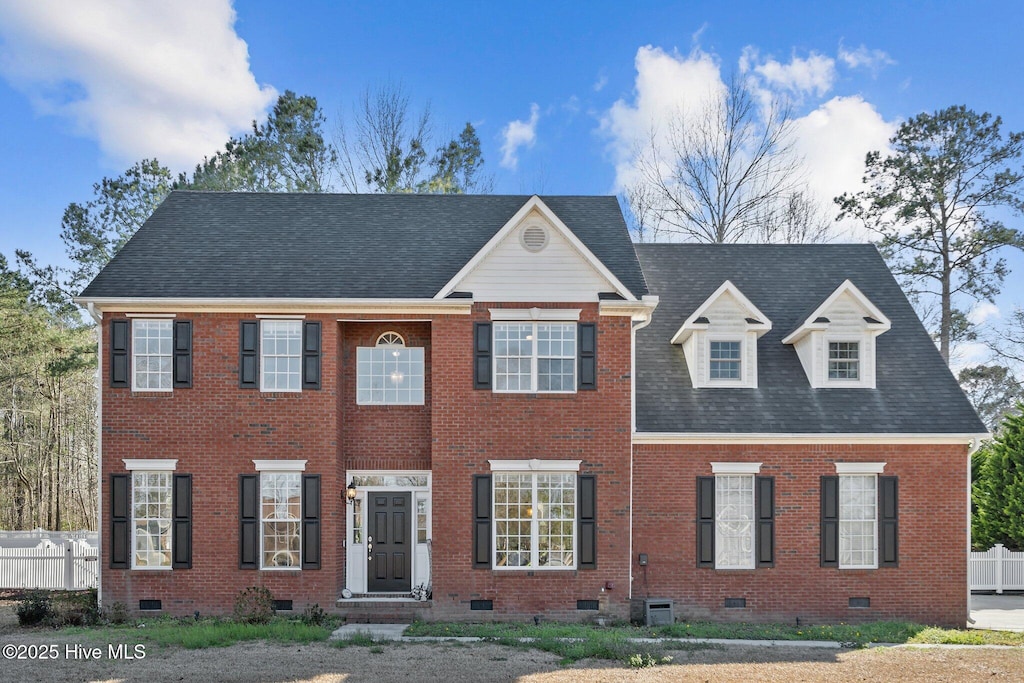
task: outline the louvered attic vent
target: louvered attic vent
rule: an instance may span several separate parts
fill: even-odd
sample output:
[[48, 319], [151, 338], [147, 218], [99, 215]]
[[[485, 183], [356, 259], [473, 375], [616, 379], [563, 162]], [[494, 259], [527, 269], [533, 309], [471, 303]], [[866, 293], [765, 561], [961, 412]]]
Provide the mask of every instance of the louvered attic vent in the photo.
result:
[[534, 253], [539, 252], [547, 246], [548, 242], [548, 232], [543, 226], [537, 225], [530, 225], [522, 230], [520, 236], [523, 247], [527, 250]]

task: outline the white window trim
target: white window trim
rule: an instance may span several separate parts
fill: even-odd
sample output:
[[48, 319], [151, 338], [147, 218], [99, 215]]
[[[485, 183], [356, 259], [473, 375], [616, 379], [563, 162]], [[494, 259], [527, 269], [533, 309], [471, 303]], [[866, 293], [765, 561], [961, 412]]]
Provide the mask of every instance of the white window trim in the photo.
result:
[[[284, 316], [272, 315], [256, 315], [260, 319], [258, 352], [260, 393], [302, 393], [302, 386], [303, 328], [301, 324], [305, 316], [288, 315]], [[265, 384], [266, 375], [264, 361], [265, 355], [265, 345], [263, 341], [263, 320], [274, 322], [284, 322], [293, 321], [299, 323], [300, 350], [298, 355], [299, 363], [299, 387], [294, 389], [267, 388]]]
[[552, 460], [531, 459], [527, 460], [488, 460], [492, 472], [547, 472], [552, 471], [579, 472], [581, 460]]
[[835, 462], [836, 475], [880, 474], [882, 474], [887, 463], [883, 462]]
[[736, 474], [750, 474], [754, 475], [759, 474], [762, 463], [732, 462], [711, 462], [712, 474], [719, 474], [727, 475]]
[[261, 472], [304, 472], [306, 467], [307, 460], [258, 460], [254, 459], [253, 461], [256, 471]]
[[[842, 570], [877, 569], [880, 550], [878, 546], [879, 542], [878, 527], [879, 516], [877, 475], [882, 474], [885, 466], [886, 462], [854, 463], [837, 463], [835, 465], [837, 476], [858, 476], [875, 475], [875, 513], [873, 521], [874, 557], [874, 563], [866, 565], [844, 565], [840, 554], [838, 561], [838, 568]], [[842, 508], [841, 493], [838, 502], [840, 512]], [[841, 516], [837, 522], [841, 528], [842, 522]]]
[[[133, 393], [169, 393], [173, 391], [174, 377], [174, 327], [171, 318], [175, 318], [173, 314], [165, 315], [132, 316], [131, 323], [130, 348], [129, 361], [131, 365], [131, 389]], [[171, 362], [171, 368], [170, 372], [171, 386], [164, 388], [140, 387], [137, 383], [137, 373], [135, 344], [136, 332], [135, 322], [170, 322], [171, 340], [171, 351], [167, 356]], [[154, 354], [144, 354], [150, 357]], [[162, 353], [159, 357], [163, 357]]]
[[135, 319], [139, 318], [144, 319], [172, 319], [176, 318], [176, 314], [172, 313], [125, 313], [124, 316], [130, 319]]
[[[491, 375], [492, 393], [505, 394], [578, 394], [579, 374], [579, 335], [574, 339], [575, 349], [573, 360], [575, 364], [573, 388], [569, 390], [542, 390], [538, 389], [539, 381], [539, 357], [537, 350], [538, 320], [524, 320], [521, 315], [502, 321], [511, 324], [534, 325], [532, 344], [531, 367], [531, 387], [527, 389], [497, 389], [497, 361], [499, 357], [496, 353], [492, 353], [492, 371]], [[561, 318], [554, 318], [549, 320], [545, 319], [540, 320], [541, 323], [560, 324], [571, 325], [574, 321]], [[563, 360], [568, 360], [568, 358], [556, 357], [547, 357]], [[494, 333], [492, 329], [492, 349], [494, 342]], [[537, 311], [542, 311], [547, 309], [529, 309]], [[525, 309], [517, 309], [521, 311]]]
[[153, 471], [175, 471], [178, 459], [122, 459], [126, 469], [130, 471], [138, 470]]
[[[742, 388], [747, 386], [746, 375], [747, 370], [745, 361], [746, 357], [746, 341], [745, 336], [719, 336], [701, 335], [706, 337], [705, 355], [706, 363], [704, 368], [706, 385], [710, 387], [718, 386]], [[713, 361], [711, 357], [711, 346], [712, 342], [730, 342], [739, 343], [739, 375], [736, 379], [724, 378], [711, 378], [711, 365]]]
[[[170, 478], [170, 494], [172, 498], [171, 516], [168, 520], [170, 524], [167, 550], [170, 562], [165, 566], [137, 565], [136, 546], [136, 535], [138, 531], [135, 514], [135, 500], [136, 488], [134, 478], [135, 472], [170, 472], [175, 469], [177, 460], [138, 460], [124, 459], [126, 467], [132, 472], [130, 494], [131, 513], [129, 518], [131, 525], [130, 542], [131, 570], [136, 571], [171, 571], [173, 567], [173, 505], [174, 485], [173, 474]], [[133, 465], [146, 462], [153, 463], [153, 467], [140, 466], [128, 467], [129, 463]], [[169, 468], [166, 463], [172, 463]]]
[[[541, 566], [534, 564], [527, 566], [497, 566], [497, 525], [494, 521], [494, 491], [495, 483], [492, 476], [491, 491], [491, 513], [492, 517], [491, 530], [491, 569], [498, 572], [533, 571], [547, 572], [552, 571], [576, 571], [579, 566], [579, 491], [578, 482], [574, 482], [574, 517], [572, 521], [572, 544], [573, 564], [569, 566]], [[528, 468], [524, 467], [493, 470], [493, 463], [507, 463], [516, 462], [537, 463], [545, 461], [532, 460], [528, 461], [492, 461], [492, 472], [530, 474], [531, 480], [533, 507], [537, 506], [537, 472], [560, 472], [566, 474], [572, 474], [578, 471], [580, 461], [547, 461], [551, 463], [563, 462], [576, 463], [576, 470], [559, 470], [542, 466], [535, 469], [532, 465]], [[540, 549], [539, 523], [535, 515], [530, 517], [531, 563], [535, 556], [539, 557]]]
[[[425, 406], [426, 390], [426, 362], [425, 347], [414, 347], [406, 346], [403, 337], [402, 344], [380, 344], [380, 338], [387, 334], [398, 334], [393, 332], [386, 332], [379, 335], [376, 345], [368, 347], [356, 347], [356, 404], [368, 406]], [[374, 351], [378, 349], [403, 349], [407, 351], [420, 350], [423, 354], [423, 386], [420, 390], [421, 394], [419, 401], [382, 401], [364, 400], [360, 398], [359, 376], [359, 351], [364, 350]]]
[[552, 309], [535, 307], [530, 309], [520, 308], [503, 309], [495, 308], [489, 309], [491, 321], [506, 322], [534, 322], [538, 321], [553, 322], [578, 322], [583, 309]]
[[[867, 386], [866, 375], [869, 371], [873, 372], [873, 368], [869, 368], [866, 361], [866, 353], [868, 349], [868, 344], [873, 344], [873, 339], [868, 335], [849, 334], [845, 335], [830, 335], [826, 334], [823, 339], [822, 350], [822, 377], [826, 386], [839, 387], [860, 387]], [[858, 343], [858, 356], [857, 361], [858, 375], [856, 379], [833, 378], [829, 377], [830, 352], [829, 347], [831, 343]]]

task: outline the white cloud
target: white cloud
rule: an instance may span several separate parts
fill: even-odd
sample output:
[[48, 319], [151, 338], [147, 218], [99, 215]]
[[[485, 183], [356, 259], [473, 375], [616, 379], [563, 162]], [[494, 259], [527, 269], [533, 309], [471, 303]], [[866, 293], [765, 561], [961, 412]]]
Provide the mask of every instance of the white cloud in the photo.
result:
[[[603, 114], [600, 131], [610, 140], [608, 149], [616, 168], [614, 191], [619, 192], [638, 177], [638, 150], [649, 145], [652, 135], [659, 150], [665, 151], [670, 120], [701, 106], [713, 94], [725, 88], [717, 58], [698, 49], [686, 56], [645, 45], [638, 50], [635, 60], [636, 74], [632, 98], [618, 100]], [[896, 123], [885, 120], [872, 104], [857, 96], [837, 96], [816, 106], [807, 114], [794, 120], [793, 141], [795, 150], [804, 160], [803, 173], [811, 190], [830, 214], [835, 216], [832, 198], [846, 191], [856, 192], [861, 188], [865, 156], [868, 151], [887, 149], [889, 139], [895, 131]], [[801, 80], [794, 75], [787, 81], [780, 76], [761, 84], [768, 95], [789, 88], [789, 83], [804, 83], [810, 96], [826, 83], [827, 68], [810, 66], [817, 54], [805, 60], [794, 60], [790, 65], [799, 62], [806, 71], [819, 75]], [[745, 50], [740, 61], [740, 71], [748, 73], [769, 62], [760, 62], [755, 48]], [[866, 238], [865, 233], [853, 234], [854, 225], [849, 225], [850, 237]]]
[[[845, 192], [856, 192], [862, 189], [865, 157], [870, 150], [888, 150], [888, 142], [896, 129], [896, 123], [885, 120], [873, 105], [858, 96], [844, 97], [836, 96], [803, 117], [796, 119], [794, 129], [794, 150], [804, 158], [808, 186], [828, 208], [831, 213], [838, 213], [832, 202], [833, 198]], [[855, 232], [853, 236], [865, 239], [869, 238], [862, 226], [851, 224], [844, 226]]]
[[993, 318], [1001, 318], [1001, 313], [1000, 308], [995, 304], [987, 301], [983, 301], [976, 304], [967, 315], [969, 322], [975, 325], [980, 325]]
[[531, 114], [528, 121], [516, 120], [511, 121], [503, 128], [502, 133], [504, 140], [502, 147], [503, 158], [500, 163], [501, 166], [511, 170], [516, 170], [518, 162], [518, 150], [522, 147], [532, 148], [536, 141], [536, 128], [539, 118], [539, 105], [534, 102], [531, 106]]
[[177, 0], [172, 3], [140, 3], [129, 0], [37, 0], [0, 3], [0, 74], [29, 97], [39, 112], [69, 119], [78, 133], [95, 138], [111, 162], [125, 164], [151, 156], [178, 170], [187, 169], [222, 145], [231, 134], [245, 129], [262, 114], [277, 94], [272, 87], [258, 85], [249, 69], [247, 44], [234, 32], [235, 12], [229, 0]]
[[592, 88], [594, 92], [600, 92], [608, 84], [609, 80], [607, 75], [603, 73], [600, 73], [597, 80], [593, 85]]
[[835, 79], [835, 61], [831, 58], [812, 51], [807, 58], [792, 57], [789, 63], [784, 64], [770, 57], [759, 63], [757, 51], [749, 47], [744, 50], [741, 60], [741, 69], [745, 70], [749, 68], [762, 77], [770, 88], [777, 90], [785, 90], [798, 95], [812, 93], [817, 96], [823, 96], [831, 90]]
[[895, 61], [884, 51], [877, 49], [869, 49], [863, 44], [852, 50], [847, 49], [841, 42], [838, 52], [838, 58], [849, 67], [853, 69], [864, 67], [874, 71], [876, 71], [885, 66], [895, 64]]

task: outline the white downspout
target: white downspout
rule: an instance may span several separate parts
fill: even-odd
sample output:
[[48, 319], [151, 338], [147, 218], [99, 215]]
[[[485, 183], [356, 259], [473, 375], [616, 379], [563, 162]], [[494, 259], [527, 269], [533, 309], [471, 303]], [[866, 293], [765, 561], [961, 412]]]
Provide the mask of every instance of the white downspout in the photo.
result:
[[633, 563], [633, 525], [634, 503], [634, 446], [632, 442], [632, 435], [636, 433], [636, 332], [646, 327], [652, 322], [653, 307], [645, 313], [641, 319], [632, 323], [631, 330], [631, 366], [630, 370], [631, 388], [630, 396], [631, 400], [630, 457], [629, 486], [629, 502], [630, 512], [629, 517], [628, 548], [629, 574], [628, 599], [632, 601], [633, 577], [632, 571]]
[[967, 456], [967, 522], [966, 526], [967, 530], [967, 573], [968, 579], [966, 588], [967, 592], [967, 623], [971, 624], [975, 623], [971, 618], [971, 612], [972, 594], [970, 584], [970, 556], [972, 545], [972, 517], [971, 513], [972, 499], [972, 489], [973, 485], [972, 476], [972, 455], [981, 447], [982, 439], [978, 437], [974, 437], [969, 444]]
[[103, 604], [102, 599], [103, 545], [104, 541], [102, 513], [103, 508], [102, 503], [103, 475], [102, 460], [102, 398], [103, 374], [102, 362], [103, 356], [102, 338], [103, 334], [102, 321], [102, 311], [98, 312], [91, 300], [87, 305], [87, 310], [91, 318], [96, 322], [97, 342], [96, 399], [96, 444], [97, 466], [97, 599], [98, 607], [102, 608]]

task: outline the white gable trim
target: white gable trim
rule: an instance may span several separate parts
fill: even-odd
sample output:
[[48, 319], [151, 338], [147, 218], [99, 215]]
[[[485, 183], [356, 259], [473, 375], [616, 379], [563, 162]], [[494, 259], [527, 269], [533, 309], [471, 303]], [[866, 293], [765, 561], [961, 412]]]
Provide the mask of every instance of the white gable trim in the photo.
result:
[[891, 321], [853, 284], [851, 280], [847, 279], [802, 322], [800, 326], [782, 340], [783, 344], [793, 344], [813, 329], [826, 329], [828, 325], [813, 322], [820, 317], [824, 317], [826, 312], [836, 301], [843, 294], [849, 293], [869, 316], [879, 321], [879, 324], [867, 324], [868, 329], [880, 334], [891, 329]]
[[632, 294], [537, 195], [533, 195], [509, 220], [463, 267], [433, 298], [443, 299], [456, 290], [459, 284], [534, 210], [538, 211], [570, 244], [592, 268], [611, 285], [616, 292], [628, 301], [636, 301], [636, 297]]
[[704, 316], [706, 311], [723, 295], [727, 292], [733, 296], [745, 310], [749, 317], [759, 320], [761, 324], [748, 324], [747, 330], [758, 331], [758, 338], [772, 329], [772, 323], [730, 280], [726, 281], [700, 305], [685, 321], [672, 338], [670, 343], [675, 344], [683, 343], [693, 330], [707, 329], [708, 325], [704, 323], [696, 323], [697, 319]]

